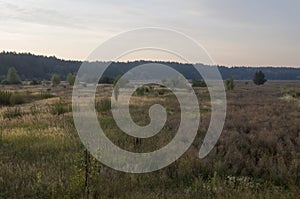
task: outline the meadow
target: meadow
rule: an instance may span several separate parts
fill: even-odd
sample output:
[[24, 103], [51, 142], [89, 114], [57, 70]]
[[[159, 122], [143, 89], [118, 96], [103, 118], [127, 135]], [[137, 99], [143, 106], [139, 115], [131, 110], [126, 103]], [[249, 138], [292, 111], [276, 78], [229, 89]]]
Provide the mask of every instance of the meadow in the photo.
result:
[[[67, 85], [53, 87], [49, 85], [25, 86], [1, 86], [1, 92], [9, 92], [10, 97], [7, 104], [0, 107], [0, 198], [299, 198], [300, 186], [300, 82], [270, 81], [262, 86], [256, 86], [252, 82], [237, 81], [234, 90], [227, 91], [227, 116], [222, 134], [217, 144], [208, 156], [203, 159], [198, 159], [198, 153], [210, 121], [210, 98], [207, 88], [194, 88], [200, 104], [201, 121], [197, 136], [193, 144], [185, 154], [171, 165], [158, 171], [144, 174], [129, 174], [113, 170], [99, 162], [90, 155], [81, 142], [74, 126], [71, 105], [72, 87]], [[180, 122], [180, 108], [177, 100], [171, 91], [161, 88], [155, 88], [140, 92], [136, 92], [131, 98], [130, 110], [133, 119], [137, 124], [144, 125], [150, 122], [148, 112], [150, 106], [155, 103], [160, 103], [166, 108], [168, 115], [167, 121], [161, 132], [153, 138], [136, 140], [122, 132], [117, 126], [109, 108], [112, 85], [99, 85], [96, 100], [96, 108], [100, 123], [108, 137], [117, 145], [129, 151], [138, 152], [146, 152], [158, 149], [170, 142], [176, 133]]]

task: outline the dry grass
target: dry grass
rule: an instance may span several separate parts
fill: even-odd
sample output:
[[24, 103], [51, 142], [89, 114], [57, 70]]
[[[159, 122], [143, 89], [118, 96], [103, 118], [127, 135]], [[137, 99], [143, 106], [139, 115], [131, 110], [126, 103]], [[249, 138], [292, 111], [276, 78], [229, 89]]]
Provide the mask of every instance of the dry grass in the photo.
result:
[[[168, 167], [156, 172], [141, 175], [127, 174], [113, 170], [89, 157], [88, 194], [85, 183], [86, 161], [84, 154], [84, 149], [76, 133], [70, 114], [54, 115], [50, 113], [51, 105], [59, 100], [71, 103], [71, 88], [54, 88], [51, 93], [60, 97], [43, 100], [35, 100], [20, 106], [23, 115], [18, 118], [6, 119], [0, 116], [0, 198], [145, 198], [298, 198], [300, 190], [300, 110], [293, 100], [282, 100], [289, 96], [298, 100], [297, 95], [291, 94], [291, 88], [295, 90], [300, 87], [300, 83], [290, 82], [268, 82], [263, 86], [256, 86], [242, 82], [236, 82], [235, 90], [227, 92], [228, 104], [228, 110], [224, 130], [218, 143], [209, 156], [202, 160], [196, 158], [210, 120], [210, 107], [208, 91], [204, 88], [195, 88], [201, 107], [201, 122], [197, 137], [188, 151], [178, 160]], [[148, 108], [155, 103], [160, 103], [167, 109], [168, 117], [166, 125], [158, 135], [149, 139], [143, 139], [138, 143], [131, 137], [123, 133], [116, 125], [109, 111], [104, 113], [99, 112], [99, 120], [107, 135], [114, 143], [127, 150], [137, 152], [153, 151], [167, 144], [173, 138], [180, 122], [180, 110], [176, 98], [169, 94], [157, 96], [155, 92], [141, 96], [131, 96], [131, 113], [134, 121], [142, 125], [149, 123]], [[40, 87], [11, 88], [32, 95], [39, 92]], [[96, 100], [109, 96], [110, 86], [103, 87]], [[1, 116], [7, 107], [2, 107], [0, 111]]]

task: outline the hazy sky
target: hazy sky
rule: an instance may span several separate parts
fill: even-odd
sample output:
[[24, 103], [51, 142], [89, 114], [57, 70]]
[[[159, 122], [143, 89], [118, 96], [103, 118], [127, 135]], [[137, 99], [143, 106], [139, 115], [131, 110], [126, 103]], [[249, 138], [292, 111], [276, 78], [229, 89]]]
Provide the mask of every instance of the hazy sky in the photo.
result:
[[83, 60], [102, 42], [119, 33], [136, 28], [153, 26], [173, 29], [185, 33], [203, 45], [217, 64], [232, 65], [249, 65], [300, 66], [300, 0], [294, 0], [172, 0], [65, 0], [16, 0], [12, 1], [0, 0], [0, 50], [23, 52], [31, 52], [36, 54], [53, 55], [61, 58]]

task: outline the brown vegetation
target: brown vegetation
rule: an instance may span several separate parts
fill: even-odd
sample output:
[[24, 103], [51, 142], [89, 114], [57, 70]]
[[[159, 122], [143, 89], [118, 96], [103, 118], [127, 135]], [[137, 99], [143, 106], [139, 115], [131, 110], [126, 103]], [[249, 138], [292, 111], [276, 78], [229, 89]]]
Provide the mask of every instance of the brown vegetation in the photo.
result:
[[[194, 88], [200, 102], [201, 123], [198, 131], [198, 135], [189, 150], [178, 160], [171, 165], [159, 171], [138, 175], [119, 172], [107, 167], [88, 155], [81, 143], [74, 127], [70, 111], [71, 87], [63, 88], [51, 88], [48, 93], [60, 98], [43, 99], [31, 97], [40, 94], [40, 87], [19, 87], [17, 92], [29, 97], [24, 104], [13, 107], [1, 107], [0, 112], [1, 116], [0, 139], [0, 198], [137, 198], [298, 198], [300, 191], [300, 113], [298, 103], [299, 82], [268, 82], [259, 88], [251, 83], [235, 82], [235, 89], [227, 93], [228, 111], [224, 129], [218, 143], [210, 154], [204, 159], [198, 159], [198, 152], [210, 121], [209, 96], [206, 88]], [[152, 138], [136, 140], [121, 131], [116, 125], [109, 110], [98, 108], [98, 114], [100, 123], [107, 135], [115, 144], [129, 151], [138, 152], [152, 151], [162, 147], [172, 140], [180, 122], [180, 110], [177, 99], [168, 91], [154, 90], [142, 94], [134, 95], [131, 99], [131, 113], [134, 121], [141, 125], [149, 124], [148, 108], [154, 103], [160, 103], [166, 108], [168, 115], [167, 123], [161, 132]], [[111, 103], [106, 98], [111, 96], [111, 87], [107, 85], [100, 89], [96, 101], [107, 106]], [[21, 113], [14, 117], [6, 117], [7, 111]], [[4, 89], [13, 92], [14, 87]]]

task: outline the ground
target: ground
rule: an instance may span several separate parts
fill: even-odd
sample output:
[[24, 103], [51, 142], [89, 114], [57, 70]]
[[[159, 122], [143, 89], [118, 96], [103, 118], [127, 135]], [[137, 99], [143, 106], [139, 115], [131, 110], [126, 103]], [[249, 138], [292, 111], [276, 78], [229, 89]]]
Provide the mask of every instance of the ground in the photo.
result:
[[[200, 104], [201, 121], [197, 136], [193, 144], [185, 154], [171, 165], [161, 170], [144, 174], [127, 174], [113, 170], [100, 163], [88, 154], [81, 142], [74, 127], [71, 110], [71, 101], [72, 87], [68, 86], [2, 86], [1, 91], [17, 92], [18, 97], [25, 98], [19, 105], [3, 106], [0, 110], [1, 117], [0, 138], [0, 198], [298, 198], [300, 191], [300, 82], [276, 82], [270, 81], [261, 86], [255, 86], [252, 82], [238, 81], [233, 91], [227, 91], [227, 101], [228, 109], [224, 129], [218, 143], [210, 154], [204, 159], [198, 159], [198, 153], [210, 120], [210, 110], [209, 95], [206, 88], [195, 88]], [[161, 132], [153, 138], [137, 140], [123, 133], [116, 125], [109, 110], [98, 108], [98, 115], [100, 123], [108, 137], [120, 147], [133, 152], [144, 152], [156, 150], [170, 142], [176, 133], [180, 119], [180, 109], [177, 101], [170, 91], [156, 88], [141, 95], [134, 95], [131, 99], [131, 113], [134, 121], [141, 125], [149, 124], [148, 110], [151, 104], [160, 103], [166, 108], [168, 115], [167, 123]], [[110, 85], [100, 85], [98, 91], [96, 102], [101, 103], [108, 97], [112, 89]]]

